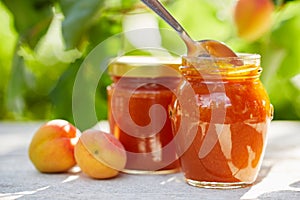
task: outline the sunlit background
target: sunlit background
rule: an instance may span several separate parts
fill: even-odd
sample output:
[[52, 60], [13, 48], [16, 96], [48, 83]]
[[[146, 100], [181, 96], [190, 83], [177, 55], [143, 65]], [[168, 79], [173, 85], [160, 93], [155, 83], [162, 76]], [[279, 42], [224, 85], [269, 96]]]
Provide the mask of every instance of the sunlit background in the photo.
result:
[[[72, 89], [76, 73], [86, 56], [101, 42], [116, 34], [142, 28], [165, 28], [172, 31], [170, 27], [156, 16], [153, 12], [145, 8], [141, 2], [134, 0], [59, 0], [29, 0], [25, 1], [9, 0], [2, 0], [0, 4], [0, 75], [0, 120], [41, 120], [57, 118], [62, 118], [73, 122], [72, 109]], [[275, 108], [275, 119], [288, 120], [300, 120], [300, 1], [273, 1], [274, 9], [271, 15], [271, 19], [263, 32], [254, 38], [244, 38], [238, 34], [238, 28], [235, 22], [234, 9], [236, 4], [236, 0], [164, 0], [163, 3], [167, 8], [185, 28], [195, 40], [214, 39], [225, 43], [237, 52], [261, 53], [263, 72], [261, 78], [269, 94], [271, 101]], [[183, 45], [176, 33], [169, 35], [164, 34], [157, 29], [157, 31], [145, 36], [150, 43], [156, 47], [184, 53]], [[107, 118], [106, 86], [110, 83], [110, 78], [106, 73], [101, 79], [98, 86], [98, 92], [86, 98], [95, 98], [97, 115], [99, 120]], [[123, 48], [113, 50], [122, 53], [129, 45], [138, 48], [145, 45], [139, 36], [125, 34], [127, 38], [121, 38], [119, 43], [124, 43]], [[259, 13], [252, 13], [253, 18], [257, 17]], [[258, 25], [257, 29], [264, 28]]]

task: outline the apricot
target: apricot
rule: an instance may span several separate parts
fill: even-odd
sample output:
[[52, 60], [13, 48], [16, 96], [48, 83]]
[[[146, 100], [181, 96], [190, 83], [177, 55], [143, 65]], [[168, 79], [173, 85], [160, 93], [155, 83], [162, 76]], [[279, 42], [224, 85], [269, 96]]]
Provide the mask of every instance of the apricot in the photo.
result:
[[76, 127], [71, 124], [67, 121], [60, 119], [56, 119], [48, 122], [41, 126], [35, 133], [31, 141], [28, 152], [31, 161], [38, 171], [45, 173], [54, 173], [63, 172], [68, 170], [73, 167], [76, 163], [74, 155], [74, 146], [78, 139], [77, 134], [79, 132]]
[[234, 21], [236, 25], [239, 37], [249, 41], [253, 41], [257, 39], [263, 35], [270, 27], [271, 23], [271, 19], [272, 13], [274, 9], [274, 3], [270, 0], [238, 0], [236, 5], [234, 9]]
[[122, 144], [111, 134], [107, 133], [97, 130], [90, 129], [83, 132], [75, 146], [75, 158], [79, 167], [81, 168], [82, 172], [91, 177], [97, 179], [105, 179], [114, 177], [118, 175], [120, 171], [124, 169], [127, 159], [125, 150]]

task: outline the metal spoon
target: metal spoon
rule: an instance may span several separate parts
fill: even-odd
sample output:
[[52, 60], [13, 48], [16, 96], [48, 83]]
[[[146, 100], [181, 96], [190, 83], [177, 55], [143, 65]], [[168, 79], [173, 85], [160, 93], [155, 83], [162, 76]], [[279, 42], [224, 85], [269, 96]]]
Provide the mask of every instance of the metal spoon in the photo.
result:
[[228, 47], [224, 44], [220, 42], [213, 40], [206, 40], [194, 41], [188, 34], [184, 29], [176, 20], [164, 7], [158, 0], [140, 0], [156, 13], [166, 22], [172, 27], [174, 28], [185, 43], [187, 47], [187, 55], [190, 56], [196, 57], [197, 56], [203, 56], [224, 57], [237, 57], [237, 55]]

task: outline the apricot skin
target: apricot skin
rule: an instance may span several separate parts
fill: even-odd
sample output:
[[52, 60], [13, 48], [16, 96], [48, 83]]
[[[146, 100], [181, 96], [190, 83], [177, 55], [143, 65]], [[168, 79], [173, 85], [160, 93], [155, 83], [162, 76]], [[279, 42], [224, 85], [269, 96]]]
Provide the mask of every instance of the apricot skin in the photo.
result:
[[36, 169], [43, 173], [55, 173], [64, 172], [68, 170], [73, 167], [76, 163], [74, 155], [74, 145], [71, 141], [72, 138], [76, 138], [76, 134], [77, 130], [73, 125], [68, 122], [64, 120], [57, 119], [48, 122], [40, 127], [35, 133], [31, 141], [28, 152], [29, 153], [29, 157]]
[[274, 3], [270, 0], [238, 0], [234, 10], [234, 21], [237, 28], [238, 36], [248, 41], [254, 41], [260, 37], [270, 28], [271, 24], [271, 17], [274, 10]]
[[123, 146], [113, 135], [96, 130], [91, 130], [91, 129], [83, 132], [79, 140], [75, 146], [75, 158], [78, 165], [81, 169], [83, 173], [94, 179], [105, 179], [112, 178], [118, 175], [120, 170], [124, 169], [126, 162], [126, 154], [125, 150]]

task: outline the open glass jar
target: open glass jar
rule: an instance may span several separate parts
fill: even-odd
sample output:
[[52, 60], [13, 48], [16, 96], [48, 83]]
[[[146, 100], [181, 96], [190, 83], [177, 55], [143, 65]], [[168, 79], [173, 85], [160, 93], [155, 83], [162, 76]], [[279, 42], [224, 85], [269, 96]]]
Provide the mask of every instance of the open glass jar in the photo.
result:
[[172, 99], [173, 93], [177, 87], [180, 80], [180, 74], [177, 70], [181, 63], [181, 59], [164, 58], [141, 56], [124, 56], [114, 60], [110, 65], [108, 70], [113, 82], [107, 89], [108, 94], [109, 122], [111, 131], [121, 142], [124, 146], [127, 152], [127, 162], [124, 172], [137, 174], [146, 173], [159, 173], [159, 174], [176, 172], [179, 168], [179, 162], [176, 155], [170, 119], [168, 113], [168, 107]]
[[266, 144], [266, 135], [268, 127], [273, 115], [273, 108], [270, 102], [267, 94], [259, 78], [262, 70], [260, 66], [260, 56], [255, 54], [239, 54], [239, 57], [233, 58], [189, 57], [183, 57], [180, 70], [184, 78], [179, 85], [177, 93], [170, 106], [170, 110], [173, 130], [175, 137], [178, 156], [180, 156], [181, 167], [188, 184], [199, 187], [216, 188], [231, 188], [242, 187], [253, 183], [257, 177], [263, 157]]

